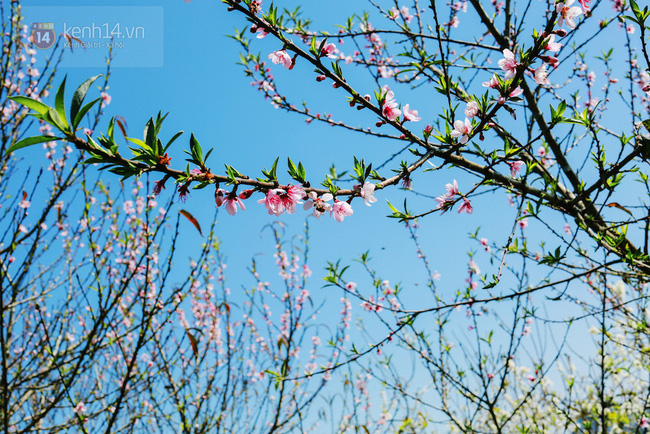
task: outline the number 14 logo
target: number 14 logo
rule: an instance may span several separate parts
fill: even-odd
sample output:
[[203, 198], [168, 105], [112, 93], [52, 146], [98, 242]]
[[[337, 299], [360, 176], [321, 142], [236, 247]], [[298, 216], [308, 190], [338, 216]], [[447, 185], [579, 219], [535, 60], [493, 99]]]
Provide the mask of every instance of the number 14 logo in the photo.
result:
[[54, 23], [32, 23], [32, 32], [31, 34], [34, 45], [35, 46], [40, 49], [46, 49], [51, 47], [54, 43], [56, 39], [56, 34], [54, 30]]

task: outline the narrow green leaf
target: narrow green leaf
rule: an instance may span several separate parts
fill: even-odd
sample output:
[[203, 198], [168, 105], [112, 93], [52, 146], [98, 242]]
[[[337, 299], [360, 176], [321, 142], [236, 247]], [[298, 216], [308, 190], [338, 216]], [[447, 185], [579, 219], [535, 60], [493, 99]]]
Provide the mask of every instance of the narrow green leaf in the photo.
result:
[[75, 120], [76, 125], [78, 125], [77, 119], [77, 115], [81, 106], [90, 87], [101, 75], [97, 75], [88, 79], [77, 88], [73, 95], [70, 111], [70, 116], [71, 120]]
[[57, 91], [55, 99], [55, 109], [59, 116], [64, 126], [67, 128], [68, 124], [65, 111], [65, 88], [67, 77], [66, 75], [61, 83]]
[[7, 150], [7, 154], [10, 154], [19, 149], [33, 145], [41, 143], [48, 142], [56, 140], [61, 138], [49, 136], [34, 136], [36, 137], [31, 137], [23, 139], [17, 142], [13, 145]]
[[72, 112], [71, 115], [71, 119], [73, 122], [73, 129], [76, 129], [86, 114], [96, 103], [102, 99], [103, 98], [98, 98], [83, 106], [76, 114], [76, 115], [73, 119], [72, 116]]
[[27, 107], [35, 111], [41, 115], [45, 115], [49, 111], [50, 107], [43, 103], [35, 100], [31, 98], [23, 96], [16, 96], [14, 97], [9, 97], [9, 99], [14, 101], [17, 103]]

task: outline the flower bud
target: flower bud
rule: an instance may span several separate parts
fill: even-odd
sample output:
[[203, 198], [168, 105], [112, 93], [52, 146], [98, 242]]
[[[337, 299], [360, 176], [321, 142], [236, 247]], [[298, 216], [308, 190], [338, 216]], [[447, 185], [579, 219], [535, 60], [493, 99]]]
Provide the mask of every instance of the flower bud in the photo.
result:
[[239, 198], [244, 200], [247, 199], [253, 194], [254, 190], [250, 189], [246, 189], [248, 190], [245, 190], [239, 194]]

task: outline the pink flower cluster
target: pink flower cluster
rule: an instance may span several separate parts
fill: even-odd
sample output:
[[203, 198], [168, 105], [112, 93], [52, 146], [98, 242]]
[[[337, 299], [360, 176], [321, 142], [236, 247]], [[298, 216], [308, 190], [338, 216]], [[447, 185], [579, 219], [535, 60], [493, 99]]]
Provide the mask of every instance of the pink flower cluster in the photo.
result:
[[458, 213], [466, 212], [468, 214], [472, 214], [473, 210], [470, 200], [466, 198], [459, 192], [458, 185], [456, 180], [454, 180], [453, 183], [449, 183], [445, 185], [447, 193], [435, 198], [437, 203], [436, 209], [442, 209], [443, 215], [455, 199], [455, 196], [460, 196], [463, 200], [463, 202], [459, 208]]
[[[302, 186], [290, 185], [285, 188], [277, 188], [269, 190], [263, 198], [257, 202], [265, 205], [269, 215], [279, 216], [285, 213], [291, 214], [295, 213], [298, 204], [303, 204], [302, 199], [309, 197], [302, 207], [306, 210], [313, 209], [313, 215], [319, 217], [327, 211], [337, 222], [341, 222], [347, 217], [353, 215], [353, 209], [348, 202], [337, 200], [332, 204], [328, 203], [334, 199], [333, 195], [329, 193], [323, 194], [320, 198], [313, 190], [308, 196]], [[234, 216], [239, 208], [246, 210], [243, 200], [247, 199], [253, 194], [254, 190], [246, 190], [237, 195], [236, 189], [231, 192], [218, 188], [215, 192], [215, 201], [218, 208], [225, 204], [227, 213]], [[376, 185], [366, 182], [359, 193], [368, 206], [376, 201], [373, 193]]]

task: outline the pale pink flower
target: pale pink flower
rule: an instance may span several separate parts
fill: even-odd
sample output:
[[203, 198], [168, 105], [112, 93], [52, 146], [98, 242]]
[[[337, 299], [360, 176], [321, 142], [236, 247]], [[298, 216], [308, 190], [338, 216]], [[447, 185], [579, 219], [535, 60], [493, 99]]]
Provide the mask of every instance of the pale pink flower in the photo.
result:
[[640, 423], [640, 428], [644, 429], [649, 428], [650, 428], [650, 419], [646, 417], [642, 417]]
[[465, 118], [465, 121], [457, 120], [454, 123], [454, 128], [451, 132], [452, 137], [460, 137], [459, 144], [465, 144], [469, 139], [469, 135], [472, 131], [472, 125], [469, 119]]
[[421, 117], [418, 117], [418, 111], [416, 110], [412, 110], [409, 108], [409, 104], [406, 104], [403, 108], [404, 120], [407, 121], [411, 121], [416, 122], [421, 120]]
[[31, 206], [31, 202], [27, 200], [23, 200], [19, 203], [19, 207], [23, 209], [27, 209]]
[[457, 182], [454, 178], [453, 183], [447, 183], [445, 186], [447, 193], [446, 192], [446, 197], [447, 199], [451, 199], [456, 195], [460, 195]]
[[102, 107], [104, 107], [110, 104], [112, 99], [112, 97], [108, 94], [105, 92], [101, 92], [100, 95], [102, 99]]
[[436, 209], [442, 209], [442, 214], [446, 213], [447, 208], [448, 198], [446, 195], [441, 195], [437, 197], [436, 196], [435, 200], [437, 203]]
[[392, 121], [401, 115], [401, 111], [398, 106], [394, 99], [394, 93], [387, 87], [389, 86], [384, 86], [381, 93], [385, 94], [385, 98], [384, 103], [382, 107], [382, 114], [387, 118]]
[[512, 91], [509, 95], [510, 98], [518, 97], [519, 96], [523, 93], [523, 89], [522, 88], [518, 86], [517, 88]]
[[410, 23], [413, 17], [410, 13], [410, 11], [408, 7], [406, 6], [402, 6], [400, 9], [401, 14], [405, 21]]
[[529, 219], [525, 218], [519, 221], [519, 225], [522, 230], [526, 228], [527, 228], [528, 224], [528, 220]]
[[468, 102], [464, 112], [467, 117], [468, 118], [472, 118], [478, 114], [480, 110], [479, 105], [474, 100]]
[[[229, 192], [225, 190], [221, 189], [217, 189], [215, 192], [215, 202], [217, 207], [218, 207], [222, 206], [226, 199], [226, 198], [229, 194]], [[164, 188], [164, 187], [165, 186], [161, 187]]]
[[261, 39], [267, 36], [268, 35], [268, 31], [263, 27], [257, 27], [255, 31], [257, 34], [256, 38], [259, 39]]
[[333, 196], [329, 193], [324, 194], [323, 196], [319, 198], [316, 192], [313, 191], [308, 194], [309, 199], [305, 202], [303, 206], [304, 210], [307, 210], [313, 207], [314, 208], [313, 215], [318, 218], [321, 215], [331, 209], [331, 204], [327, 203], [333, 199]]
[[555, 42], [555, 34], [551, 34], [547, 41], [546, 45], [543, 49], [556, 52], [558, 51], [562, 48], [562, 44], [557, 42]]
[[351, 205], [344, 201], [336, 201], [332, 207], [331, 214], [337, 222], [343, 222], [345, 217], [353, 215], [353, 211]]
[[291, 214], [295, 213], [296, 208], [296, 204], [300, 204], [302, 199], [307, 195], [304, 190], [301, 186], [293, 185], [289, 186], [286, 192], [283, 191], [280, 195], [287, 213]]
[[281, 198], [277, 192], [285, 192], [281, 189], [270, 189], [267, 193], [264, 199], [258, 200], [258, 203], [263, 203], [267, 209], [269, 215], [274, 215], [279, 216], [284, 213], [285, 209]]
[[551, 83], [548, 79], [548, 72], [546, 69], [546, 64], [544, 63], [536, 69], [533, 70], [533, 74], [534, 80], [538, 85], [548, 85]]
[[392, 7], [389, 11], [388, 17], [392, 20], [396, 20], [400, 15], [399, 11], [396, 7]]
[[564, 227], [564, 231], [567, 235], [571, 235], [571, 227], [569, 223], [566, 223]]
[[451, 27], [456, 28], [459, 26], [460, 21], [458, 17], [459, 16], [454, 15], [451, 19], [452, 20], [448, 23], [446, 25], [451, 28]]
[[507, 162], [507, 163], [510, 167], [510, 176], [514, 178], [521, 168], [525, 163], [520, 160], [516, 160], [518, 161]]
[[494, 89], [499, 87], [499, 82], [496, 75], [493, 75], [490, 80], [482, 83], [482, 86], [485, 87], [493, 88]]
[[244, 204], [242, 200], [235, 194], [232, 193], [228, 195], [225, 201], [226, 206], [226, 210], [229, 215], [236, 215], [238, 208], [238, 204], [242, 210], [246, 209]]
[[514, 53], [508, 49], [503, 50], [504, 58], [498, 61], [498, 65], [502, 70], [506, 71], [505, 78], [507, 80], [513, 77], [516, 73], [517, 67], [518, 65], [515, 59]]
[[292, 59], [289, 55], [285, 50], [278, 50], [271, 53], [267, 57], [275, 64], [281, 64], [288, 69], [292, 69], [293, 65]]
[[582, 8], [584, 14], [586, 14], [589, 10], [589, 2], [590, 4], [591, 0], [578, 0]]
[[77, 414], [82, 414], [86, 412], [87, 410], [87, 408], [83, 402], [80, 402], [74, 407], [73, 412]]
[[556, 4], [556, 12], [560, 14], [558, 24], [561, 28], [565, 22], [569, 28], [573, 29], [576, 27], [575, 18], [576, 18], [583, 13], [581, 8], [577, 7], [570, 7], [574, 2], [576, 0], [567, 0], [564, 2]]
[[472, 214], [473, 210], [473, 209], [469, 200], [464, 198], [462, 203], [458, 210], [458, 213], [466, 212], [468, 214]]
[[376, 187], [375, 184], [369, 182], [365, 182], [360, 191], [360, 195], [363, 199], [366, 205], [369, 206], [377, 201], [376, 197], [374, 195], [374, 191]]
[[339, 52], [334, 43], [328, 43], [322, 48], [321, 53], [323, 55], [332, 58], [336, 58], [335, 53]]

